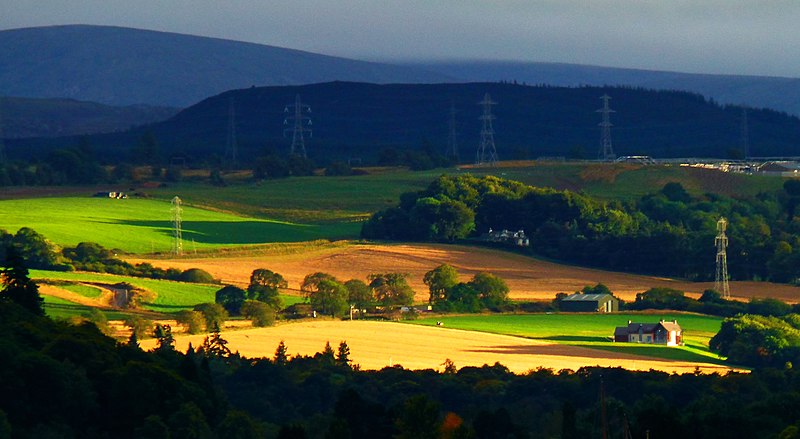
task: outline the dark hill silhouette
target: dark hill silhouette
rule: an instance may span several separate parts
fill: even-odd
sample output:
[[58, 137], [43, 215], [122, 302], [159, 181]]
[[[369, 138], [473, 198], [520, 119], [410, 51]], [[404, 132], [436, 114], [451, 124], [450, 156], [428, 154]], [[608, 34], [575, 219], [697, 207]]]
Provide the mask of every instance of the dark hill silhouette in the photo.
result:
[[42, 98], [68, 98], [114, 105], [145, 104], [178, 107], [188, 106], [204, 98], [227, 90], [255, 85], [290, 85], [336, 80], [366, 81], [379, 83], [396, 82], [431, 82], [449, 79], [443, 75], [426, 72], [415, 68], [359, 61], [270, 46], [188, 35], [106, 26], [71, 25], [17, 29], [0, 31], [0, 95]]
[[[658, 157], [727, 157], [730, 151], [740, 147], [741, 108], [717, 105], [696, 94], [614, 87], [538, 87], [498, 83], [414, 85], [383, 85], [341, 82], [300, 86], [250, 88], [231, 91], [206, 99], [163, 122], [117, 134], [92, 136], [89, 141], [110, 160], [123, 160], [148, 130], [156, 136], [164, 159], [177, 154], [198, 162], [224, 153], [227, 133], [229, 102], [234, 101], [240, 157], [246, 161], [270, 148], [279, 153], [288, 153], [289, 140], [282, 137], [285, 105], [293, 103], [296, 93], [312, 108], [313, 136], [307, 143], [308, 154], [319, 161], [357, 157], [373, 161], [382, 148], [417, 149], [425, 146], [439, 152], [445, 151], [450, 103], [456, 106], [459, 144], [462, 160], [468, 162], [473, 159], [479, 140], [481, 110], [477, 104], [487, 92], [499, 103], [494, 108], [497, 147], [500, 159], [566, 156], [583, 149], [587, 158], [596, 158], [599, 143], [600, 95], [611, 94], [613, 144], [618, 155], [646, 154]], [[751, 154], [757, 156], [800, 155], [797, 134], [800, 130], [800, 119], [770, 110], [750, 110], [748, 114]], [[7, 142], [9, 153], [35, 155], [40, 148], [75, 144], [74, 139]]]
[[629, 86], [660, 90], [682, 90], [701, 94], [723, 104], [744, 105], [756, 108], [770, 108], [800, 116], [800, 78], [707, 74], [700, 74], [558, 63], [473, 61], [475, 62], [447, 62], [407, 64], [411, 66], [454, 77], [466, 82], [513, 80], [534, 84], [545, 84], [559, 86]]
[[7, 138], [48, 137], [112, 132], [126, 130], [134, 126], [162, 121], [176, 114], [179, 110], [174, 108], [140, 105], [120, 107], [67, 99], [44, 99], [0, 97], [0, 119], [2, 136]]

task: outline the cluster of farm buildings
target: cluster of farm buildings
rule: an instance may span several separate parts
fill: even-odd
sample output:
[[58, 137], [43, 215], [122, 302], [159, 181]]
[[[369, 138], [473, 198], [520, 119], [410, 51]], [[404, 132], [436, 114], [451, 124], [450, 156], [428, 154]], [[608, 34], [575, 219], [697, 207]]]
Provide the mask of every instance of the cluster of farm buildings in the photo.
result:
[[[627, 325], [614, 328], [613, 341], [618, 342], [657, 344], [669, 346], [678, 346], [683, 344], [683, 334], [682, 329], [676, 320], [669, 321], [661, 320], [656, 323], [644, 323], [634, 322], [629, 320]], [[587, 294], [575, 293], [560, 300], [560, 310], [567, 312], [596, 312], [609, 313], [619, 311], [619, 300], [610, 294]]]

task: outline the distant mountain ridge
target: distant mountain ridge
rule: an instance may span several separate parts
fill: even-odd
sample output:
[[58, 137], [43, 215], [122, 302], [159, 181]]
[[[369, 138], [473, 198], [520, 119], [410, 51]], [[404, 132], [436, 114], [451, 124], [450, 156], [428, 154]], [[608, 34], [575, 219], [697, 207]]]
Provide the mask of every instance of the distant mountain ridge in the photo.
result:
[[[164, 161], [172, 157], [182, 157], [196, 163], [225, 154], [229, 123], [229, 105], [234, 104], [239, 156], [249, 161], [269, 151], [283, 155], [288, 153], [291, 135], [284, 137], [285, 106], [294, 103], [296, 94], [312, 108], [313, 136], [305, 142], [309, 156], [320, 162], [358, 158], [374, 164], [382, 149], [392, 148], [399, 152], [424, 149], [445, 154], [451, 105], [455, 107], [457, 139], [463, 163], [473, 162], [480, 139], [480, 101], [487, 92], [497, 104], [493, 108], [495, 137], [499, 158], [503, 160], [556, 156], [596, 158], [600, 142], [599, 121], [600, 96], [607, 93], [611, 96], [613, 146], [618, 155], [651, 155], [657, 157], [727, 157], [737, 150], [741, 153], [741, 108], [719, 105], [689, 92], [656, 91], [623, 87], [582, 87], [524, 86], [511, 83], [423, 84], [379, 84], [331, 82], [299, 86], [260, 87], [229, 91], [207, 99], [182, 111], [168, 120], [122, 133], [90, 136], [89, 143], [109, 160], [124, 159], [148, 132], [156, 138]], [[797, 134], [800, 130], [800, 119], [771, 110], [748, 111], [750, 152], [754, 156], [800, 155]], [[7, 142], [9, 155], [33, 155], [38, 150], [73, 145], [74, 139], [31, 139], [24, 142]]]
[[106, 26], [70, 25], [17, 29], [0, 31], [0, 95], [42, 98], [69, 98], [111, 105], [144, 104], [175, 107], [184, 107], [227, 90], [254, 86], [303, 84], [338, 80], [361, 81], [378, 83], [442, 82], [451, 78], [410, 67], [359, 61], [264, 45], [180, 34]]
[[67, 25], [6, 30], [0, 31], [0, 95], [39, 98], [67, 98], [113, 105], [147, 104], [156, 106], [185, 107], [227, 90], [266, 86], [300, 85], [334, 81], [368, 82], [377, 84], [516, 81], [533, 85], [546, 84], [559, 86], [604, 85], [632, 86], [658, 90], [682, 90], [697, 93], [721, 103], [771, 109], [800, 115], [800, 78], [692, 74], [568, 64], [528, 62], [434, 62], [393, 64], [360, 61], [265, 45], [172, 33], [106, 26]]
[[138, 125], [143, 125], [161, 121], [175, 115], [180, 109], [142, 105], [122, 106], [111, 106], [68, 99], [44, 99], [0, 97], [0, 134], [4, 138], [55, 137], [113, 132], [126, 130]]
[[475, 61], [471, 62], [410, 63], [406, 65], [458, 78], [466, 82], [505, 81], [516, 81], [534, 85], [543, 84], [572, 87], [581, 86], [630, 86], [658, 90], [679, 90], [697, 93], [723, 104], [740, 105], [756, 108], [768, 108], [800, 116], [800, 78], [730, 75], [698, 74], [676, 72], [558, 63], [532, 62], [507, 62]]

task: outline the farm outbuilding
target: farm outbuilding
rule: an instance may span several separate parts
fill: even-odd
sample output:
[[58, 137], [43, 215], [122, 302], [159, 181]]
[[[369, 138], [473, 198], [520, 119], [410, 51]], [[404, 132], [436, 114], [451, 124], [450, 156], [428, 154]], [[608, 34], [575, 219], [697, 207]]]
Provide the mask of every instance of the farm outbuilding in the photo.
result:
[[677, 346], [683, 344], [683, 335], [681, 327], [676, 320], [670, 321], [661, 320], [657, 323], [635, 323], [629, 320], [627, 326], [615, 327], [614, 338], [615, 342], [643, 343], [652, 344], [660, 344], [668, 346]]
[[576, 293], [562, 299], [559, 306], [561, 311], [568, 312], [602, 312], [606, 313], [619, 311], [619, 300], [610, 294], [586, 294]]

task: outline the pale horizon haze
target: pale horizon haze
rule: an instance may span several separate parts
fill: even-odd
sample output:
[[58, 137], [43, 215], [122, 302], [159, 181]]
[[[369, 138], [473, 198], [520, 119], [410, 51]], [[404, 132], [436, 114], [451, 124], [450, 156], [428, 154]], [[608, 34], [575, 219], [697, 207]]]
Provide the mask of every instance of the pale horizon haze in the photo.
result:
[[698, 73], [800, 77], [800, 1], [682, 0], [581, 0], [493, 0], [409, 0], [405, 1], [329, 0], [265, 1], [247, 0], [0, 0], [0, 30], [39, 26], [82, 24], [121, 26], [245, 41], [356, 59], [388, 62], [486, 60], [553, 62]]

